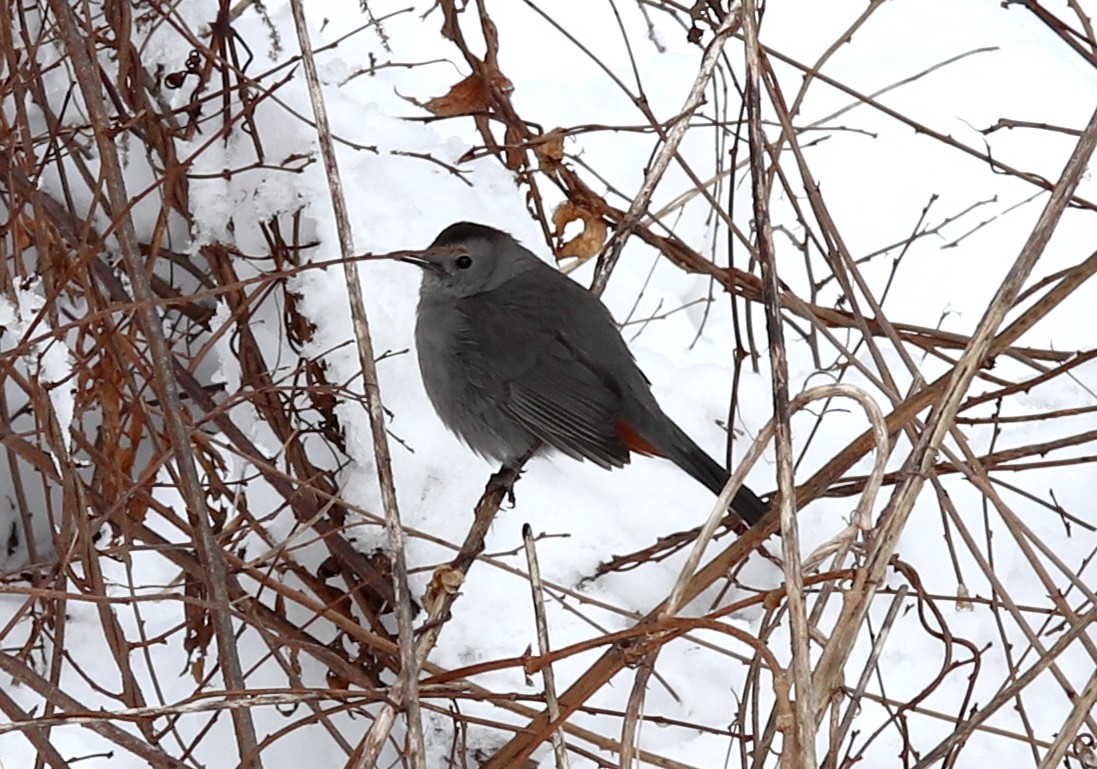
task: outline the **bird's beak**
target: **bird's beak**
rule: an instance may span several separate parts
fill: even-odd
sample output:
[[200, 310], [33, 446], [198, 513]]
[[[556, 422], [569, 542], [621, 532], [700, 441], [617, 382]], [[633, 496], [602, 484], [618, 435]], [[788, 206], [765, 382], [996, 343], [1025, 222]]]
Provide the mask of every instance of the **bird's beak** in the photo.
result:
[[440, 272], [441, 268], [439, 264], [420, 254], [412, 253], [405, 253], [396, 257], [397, 260], [405, 263], [412, 264], [430, 272]]
[[444, 268], [442, 264], [443, 257], [455, 253], [465, 253], [464, 249], [437, 247], [433, 246], [427, 249], [418, 251], [397, 251], [379, 254], [364, 254], [356, 258], [363, 260], [395, 260], [415, 265], [427, 271], [440, 274], [444, 272]]
[[401, 252], [394, 255], [397, 260], [415, 265], [430, 272], [439, 273], [445, 272], [441, 263], [443, 256], [458, 253], [466, 253], [464, 248], [432, 246], [424, 251], [414, 252]]

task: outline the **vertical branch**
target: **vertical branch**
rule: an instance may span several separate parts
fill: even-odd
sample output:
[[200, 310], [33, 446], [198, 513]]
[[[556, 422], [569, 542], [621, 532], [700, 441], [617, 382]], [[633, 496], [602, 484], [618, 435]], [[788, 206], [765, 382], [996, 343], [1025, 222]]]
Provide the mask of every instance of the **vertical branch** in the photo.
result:
[[[544, 604], [542, 579], [531, 527], [528, 523], [523, 526], [523, 541], [527, 559], [537, 632], [539, 655], [549, 654], [550, 648], [546, 614]], [[554, 720], [559, 717], [559, 704], [556, 691], [554, 670], [551, 664], [546, 664], [542, 671], [542, 675], [548, 712]], [[558, 729], [553, 732], [552, 741], [558, 769], [569, 769], [570, 765], [562, 731]], [[628, 745], [623, 743], [623, 754]]]
[[[330, 197], [334, 211], [355, 334], [372, 437], [389, 545], [393, 559], [393, 572], [401, 665], [398, 688], [408, 723], [410, 761], [413, 767], [425, 768], [425, 749], [418, 692], [418, 669], [413, 634], [411, 599], [408, 583], [404, 533], [397, 503], [385, 425], [385, 415], [378, 382], [373, 346], [356, 264], [353, 258], [353, 243], [345, 197], [333, 145], [330, 138], [331, 133], [302, 3], [298, 0], [293, 0], [291, 6], [317, 128], [317, 134], [330, 189]], [[364, 752], [361, 759], [371, 762], [377, 758]]]
[[769, 214], [769, 183], [765, 167], [766, 141], [762, 126], [760, 90], [761, 64], [755, 4], [753, 0], [744, 0], [743, 22], [747, 68], [746, 87], [750, 159], [753, 193], [754, 224], [757, 238], [773, 380], [774, 427], [782, 538], [781, 543], [791, 630], [793, 680], [795, 687], [795, 722], [791, 765], [811, 769], [816, 766], [814, 731], [814, 695], [812, 688], [807, 616], [804, 604], [798, 529], [795, 511], [794, 466], [791, 442], [788, 373], [781, 314], [780, 291]]

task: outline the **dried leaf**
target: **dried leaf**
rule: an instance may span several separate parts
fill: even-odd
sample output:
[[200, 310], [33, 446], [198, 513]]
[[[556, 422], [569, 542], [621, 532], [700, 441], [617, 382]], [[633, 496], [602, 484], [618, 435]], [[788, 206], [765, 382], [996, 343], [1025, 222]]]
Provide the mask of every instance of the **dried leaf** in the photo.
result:
[[488, 82], [478, 73], [473, 73], [453, 86], [447, 94], [427, 101], [423, 107], [439, 117], [445, 117], [482, 114], [490, 111], [492, 89], [509, 94], [513, 89], [511, 82], [497, 70], [489, 70]]
[[558, 127], [540, 137], [532, 146], [538, 157], [542, 170], [547, 170], [560, 163], [564, 155], [564, 129]]
[[607, 238], [607, 226], [602, 219], [582, 209], [570, 202], [564, 202], [553, 212], [554, 235], [558, 238], [562, 237], [566, 225], [573, 221], [583, 221], [584, 229], [579, 235], [565, 242], [557, 251], [557, 259], [572, 257], [587, 259], [599, 253]]
[[193, 576], [187, 575], [184, 584], [184, 592], [189, 600], [184, 603], [184, 615], [186, 631], [183, 641], [183, 648], [189, 654], [198, 651], [204, 656], [213, 638], [213, 621], [206, 604], [208, 595], [205, 584]]
[[505, 164], [508, 169], [517, 172], [523, 170], [527, 165], [527, 157], [524, 145], [525, 141], [524, 135], [514, 126], [508, 124], [504, 134], [505, 150]]
[[205, 657], [201, 656], [192, 663], [190, 667], [190, 670], [192, 677], [196, 683], [203, 684], [205, 677]]
[[487, 111], [489, 106], [488, 93], [484, 82], [477, 74], [473, 73], [452, 87], [448, 93], [443, 96], [429, 100], [423, 106], [435, 115], [443, 117], [481, 113]]
[[349, 680], [340, 674], [330, 670], [326, 674], [326, 681], [328, 688], [332, 689], [341, 690], [350, 689], [350, 684]]
[[[10, 230], [15, 253], [21, 253], [34, 245], [35, 232], [38, 228], [34, 217], [26, 212], [21, 212], [17, 215], [11, 215], [6, 226], [0, 227], [0, 233]], [[52, 228], [46, 227], [47, 233]]]
[[957, 601], [954, 608], [958, 611], [974, 611], [974, 604], [970, 599], [970, 594], [966, 585], [961, 583], [957, 589]]
[[423, 597], [423, 606], [432, 614], [446, 597], [455, 595], [459, 590], [464, 580], [462, 572], [450, 566], [446, 565], [435, 569]]

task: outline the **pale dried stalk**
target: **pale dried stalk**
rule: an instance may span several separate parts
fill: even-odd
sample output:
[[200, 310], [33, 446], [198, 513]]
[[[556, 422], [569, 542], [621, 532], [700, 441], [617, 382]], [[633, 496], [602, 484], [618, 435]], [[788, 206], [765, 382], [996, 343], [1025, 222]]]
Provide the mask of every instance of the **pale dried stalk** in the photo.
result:
[[787, 358], [780, 305], [780, 289], [769, 207], [769, 177], [766, 170], [767, 144], [762, 126], [761, 103], [761, 72], [755, 0], [744, 0], [743, 22], [746, 63], [746, 92], [753, 207], [759, 262], [762, 271], [763, 295], [773, 383], [774, 429], [779, 497], [779, 510], [786, 604], [789, 614], [793, 680], [795, 687], [795, 721], [791, 728], [794, 738], [783, 753], [781, 762], [804, 769], [814, 769], [817, 765], [812, 714], [816, 697], [812, 687], [808, 620], [804, 601], [792, 455]]
[[653, 673], [658, 653], [661, 648], [661, 643], [639, 665], [635, 676], [626, 707], [622, 729], [621, 748], [618, 765], [620, 769], [629, 769], [635, 764], [639, 748], [639, 730], [648, 683]]
[[[673, 616], [681, 609], [686, 599], [690, 583], [696, 573], [705, 551], [726, 515], [732, 500], [742, 485], [750, 470], [762, 456], [774, 430], [774, 424], [772, 418], [760, 431], [730, 476], [723, 490], [714, 503], [709, 516], [702, 527], [672, 589], [660, 609], [660, 615], [664, 618]], [[792, 407], [794, 410], [800, 407], [800, 399], [806, 397], [807, 393], [797, 398]]]
[[[539, 654], [544, 655], [551, 650], [544, 601], [544, 588], [531, 526], [527, 523], [523, 525], [523, 543], [526, 555], [536, 625]], [[542, 678], [546, 699], [546, 705], [551, 718], [556, 719], [559, 715], [559, 705], [556, 693], [554, 667], [550, 664], [542, 668]], [[568, 769], [570, 765], [562, 730], [558, 729], [553, 732], [551, 739], [558, 769]]]
[[[379, 387], [373, 346], [358, 273], [349, 216], [331, 136], [330, 126], [301, 0], [292, 0], [291, 6], [317, 129], [317, 135], [329, 186], [329, 194], [335, 217], [360, 365], [362, 369], [364, 393], [368, 412], [389, 547], [393, 561], [393, 575], [401, 666], [398, 689], [408, 725], [408, 760], [417, 769], [425, 769], [425, 749], [418, 691], [418, 662], [415, 652], [410, 591], [408, 581], [404, 534], [396, 497], [385, 423], [385, 414]], [[388, 735], [380, 715], [364, 739], [358, 767], [373, 766]]]
[[[510, 487], [517, 481], [520, 468], [530, 457], [532, 449], [512, 468], [504, 467], [490, 479], [484, 492], [476, 506], [473, 524], [469, 530], [457, 556], [448, 567], [460, 573], [462, 579], [477, 556], [482, 552], [484, 539], [497, 512]], [[439, 636], [445, 619], [458, 595], [457, 590], [445, 594], [430, 610], [423, 624], [417, 641], [413, 647], [417, 666], [423, 667]], [[355, 766], [363, 767], [372, 765], [363, 761], [371, 754], [374, 762], [394, 724], [396, 711], [401, 702], [402, 690], [393, 691], [388, 701], [378, 712], [363, 744], [363, 749]]]
[[839, 749], [853, 724], [853, 720], [861, 709], [861, 699], [878, 662], [880, 655], [909, 590], [909, 586], [903, 584], [893, 597], [892, 602], [883, 621], [883, 628], [876, 638], [863, 668], [860, 678], [849, 694], [849, 702], [841, 721], [832, 732], [830, 740], [832, 765], [836, 767]]
[[818, 546], [804, 561], [804, 571], [814, 571], [828, 556], [835, 555], [830, 568], [836, 570], [841, 568], [842, 561], [858, 535], [872, 528], [871, 514], [886, 473], [886, 466], [891, 450], [886, 421], [877, 403], [862, 388], [847, 384], [817, 386], [803, 395], [811, 401], [839, 397], [848, 397], [858, 402], [863, 408], [870, 423], [875, 444], [874, 463], [854, 511], [850, 524], [836, 536]]

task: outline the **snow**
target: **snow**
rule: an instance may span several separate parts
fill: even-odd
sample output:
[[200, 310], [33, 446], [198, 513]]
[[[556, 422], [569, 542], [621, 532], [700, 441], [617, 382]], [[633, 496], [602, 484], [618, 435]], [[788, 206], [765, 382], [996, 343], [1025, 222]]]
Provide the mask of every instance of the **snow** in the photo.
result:
[[72, 369], [71, 354], [64, 340], [42, 333], [44, 324], [40, 324], [47, 288], [35, 278], [22, 286], [12, 287], [14, 299], [0, 296], [0, 354], [14, 355], [15, 367], [21, 375], [35, 378], [48, 385], [49, 396], [61, 434], [65, 434], [73, 413], [74, 384], [71, 379]]
[[[485, 546], [494, 555], [473, 567], [431, 661], [446, 668], [520, 655], [536, 639], [520, 548], [523, 523], [544, 534], [537, 551], [551, 594], [549, 623], [555, 648], [629, 626], [670, 591], [682, 558], [583, 583], [600, 563], [705, 520], [713, 497], [667, 462], [643, 458], [614, 473], [556, 457], [533, 460], [516, 488], [517, 505], [500, 513]], [[963, 155], [866, 106], [833, 119], [806, 156], [844, 240], [855, 257], [907, 238], [932, 195], [931, 224], [983, 200], [980, 210], [911, 245], [886, 305], [890, 318], [960, 333], [971, 333], [1047, 200], [1034, 187], [993, 173], [982, 160]], [[879, 101], [982, 153], [989, 141], [995, 158], [1055, 181], [1076, 137], [1022, 129], [980, 134], [1001, 117], [1081, 127], [1097, 99], [1097, 74], [1020, 8], [970, 0], [894, 0], [825, 65], [823, 72], [867, 94], [976, 47], [994, 46], [881, 96]], [[424, 247], [451, 221], [471, 220], [506, 229], [546, 259], [547, 247], [526, 209], [525, 190], [491, 157], [460, 164], [461, 178], [414, 152], [453, 166], [477, 138], [468, 119], [420, 123], [404, 119], [426, 114], [403, 97], [425, 100], [445, 92], [466, 68], [443, 63], [346, 79], [373, 54], [390, 58], [369, 30], [318, 57], [358, 254]], [[366, 261], [359, 268], [376, 351], [395, 351], [377, 366], [394, 440], [390, 444], [402, 519], [411, 532], [407, 550], [414, 596], [422, 595], [433, 566], [453, 556], [439, 541], [460, 542], [491, 467], [442, 429], [425, 396], [411, 347], [419, 275], [406, 264]], [[182, 158], [194, 153], [190, 201], [200, 225], [187, 249], [227, 239], [249, 257], [235, 261], [242, 280], [268, 268], [260, 225], [272, 216], [300, 211], [301, 241], [317, 243], [307, 258], [320, 264], [340, 257], [323, 165], [288, 161], [317, 151], [311, 114], [300, 74], [257, 107], [267, 164], [222, 178], [221, 172], [255, 164], [251, 141], [236, 133], [222, 144], [201, 133], [177, 148]], [[714, 456], [722, 456], [733, 348], [728, 301], [718, 298], [625, 331], [666, 412]], [[524, 3], [488, 3], [503, 42], [499, 65], [516, 86], [514, 105], [543, 125], [643, 124], [643, 117], [607, 76]], [[734, 718], [745, 669], [728, 656], [751, 650], [721, 634], [702, 632], [664, 647], [657, 670], [667, 681], [650, 683], [645, 712], [722, 729]], [[362, 389], [342, 268], [304, 270], [287, 284], [316, 328], [303, 353], [325, 363], [329, 381]], [[603, 298], [617, 318], [644, 319], [708, 296], [708, 283], [659, 259], [633, 238]], [[684, 32], [654, 13], [665, 55], [649, 42], [638, 10], [619, 4], [650, 105], [660, 119], [673, 118], [696, 71], [700, 51], [684, 42]], [[810, 65], [865, 6], [865, 2], [800, 2], [769, 3], [762, 41]], [[964, 552], [955, 567], [943, 552], [939, 507], [926, 492], [901, 540], [899, 557], [919, 568], [927, 593], [953, 595], [962, 581], [973, 595], [989, 597], [993, 590]], [[882, 651], [888, 698], [914, 698], [948, 663], [913, 611], [903, 611]], [[655, 141], [649, 134], [604, 132], [566, 140], [618, 189], [631, 196]], [[350, 400], [338, 408], [354, 464], [341, 471], [345, 497], [364, 511], [381, 510], [367, 414]], [[641, 731], [641, 747], [692, 766], [737, 766], [728, 736], [648, 723]], [[573, 33], [617, 74], [631, 72], [610, 4], [553, 2], [551, 14], [576, 21]], [[1092, 346], [1095, 288], [1089, 285], [1027, 333], [1020, 344], [1066, 350]], [[394, 62], [459, 58], [436, 33], [441, 17], [424, 3], [385, 22]], [[101, 687], [119, 688], [93, 604], [70, 601], [66, 645]], [[168, 704], [198, 692], [177, 636], [141, 651], [134, 673], [148, 692], [154, 675]], [[1004, 414], [1072, 407], [1097, 402], [1097, 366], [1092, 362], [1012, 400]], [[293, 730], [262, 755], [266, 767], [342, 766], [347, 757], [321, 728]], [[153, 552], [104, 563], [117, 596], [177, 589], [178, 569]], [[1092, 585], [1091, 537], [1063, 538], [1061, 523], [1024, 498], [1001, 491], [1025, 523], [1056, 544], [1056, 554]], [[1084, 258], [1093, 247], [1092, 212], [1069, 210], [1030, 283]], [[744, 367], [735, 424], [737, 457], [771, 415], [768, 356], [759, 375]], [[995, 536], [995, 572], [1019, 604], [1045, 605], [1048, 593], [1009, 536]], [[1040, 495], [1052, 487], [1061, 505], [1091, 520], [1092, 478], [1069, 467], [1032, 471], [1023, 486]], [[89, 756], [79, 766], [124, 768], [143, 764], [78, 726], [56, 727], [49, 738], [65, 756]], [[296, 41], [287, 5], [270, 1], [266, 9], [286, 51], [266, 50], [266, 26], [246, 13], [236, 27], [253, 45], [258, 73], [293, 54]], [[859, 409], [832, 413], [808, 449], [797, 477], [804, 478], [866, 427]], [[979, 607], [947, 615], [950, 633], [986, 653], [982, 665], [1003, 666], [1002, 637]], [[116, 609], [126, 634], [153, 638], [182, 622], [179, 602], [145, 601]], [[1044, 674], [1025, 697], [1036, 735], [1050, 739], [1071, 708], [1061, 687]], [[800, 515], [805, 553], [841, 529], [855, 502], [824, 498]], [[280, 293], [255, 308], [252, 326], [264, 351], [288, 350], [276, 380], [297, 364], [283, 332]], [[317, 48], [362, 22], [355, 2], [307, 3]], [[285, 686], [285, 676], [253, 632], [244, 632], [239, 645], [252, 686]], [[285, 509], [263, 524], [272, 543], [290, 538], [302, 563], [316, 563], [325, 552]], [[956, 766], [1016, 765], [1020, 743], [979, 733]], [[72, 367], [63, 343], [38, 340], [25, 372], [62, 384]], [[954, 715], [969, 687], [970, 663], [942, 673], [947, 680], [921, 706]], [[225, 451], [228, 478], [248, 477], [252, 515], [271, 514], [279, 503], [246, 463]], [[20, 339], [42, 300], [36, 285], [24, 307], [0, 301], [5, 350]], [[718, 239], [701, 200], [671, 214], [676, 229], [703, 245]], [[795, 123], [807, 124], [851, 103], [850, 96], [816, 83]], [[192, 759], [195, 765], [232, 766], [222, 753], [233, 739], [224, 714]], [[806, 348], [788, 328], [793, 392], [822, 381]], [[1066, 426], [1042, 421], [1004, 432], [993, 450], [1054, 438]], [[0, 767], [32, 766], [33, 747], [17, 733], [0, 734]], [[494, 690], [536, 694], [519, 668], [477, 675], [474, 682]], [[442, 766], [453, 739], [450, 718], [434, 715], [427, 736], [432, 766]], [[808, 285], [799, 253], [778, 233], [782, 278], [800, 292]], [[783, 578], [772, 562], [755, 555], [739, 576], [744, 586], [775, 587]], [[268, 455], [278, 453], [277, 440], [245, 404], [233, 416]], [[869, 746], [865, 766], [894, 766], [901, 746], [893, 728]], [[591, 700], [593, 706], [622, 711], [633, 679], [628, 670]], [[963, 517], [980, 517], [983, 497], [952, 475], [947, 487]], [[217, 379], [234, 392], [240, 381], [228, 335], [217, 341]], [[953, 729], [948, 721], [911, 717], [912, 742], [930, 746]], [[673, 165], [651, 208], [655, 211], [694, 185]], [[1059, 666], [1079, 690], [1092, 669], [1092, 659], [1073, 648]], [[384, 531], [358, 515], [353, 536], [362, 552], [385, 547]], [[177, 67], [188, 49], [162, 27], [155, 38], [165, 67]], [[554, 669], [564, 686], [585, 670], [596, 651], [563, 659]], [[754, 606], [727, 621], [755, 635], [773, 618]], [[891, 271], [893, 251], [862, 266], [877, 293]], [[749, 484], [760, 492], [773, 490], [775, 469], [769, 457], [750, 472]], [[712, 140], [697, 131], [682, 151], [704, 168]], [[286, 715], [269, 708], [255, 710], [261, 736], [286, 726]], [[575, 724], [618, 735], [619, 718], [579, 714]], [[857, 727], [869, 734], [889, 716], [866, 701]], [[978, 677], [968, 707], [988, 702], [999, 678]], [[88, 706], [117, 707], [83, 683], [65, 678]], [[304, 684], [323, 687], [326, 669], [301, 655]], [[497, 747], [500, 733], [472, 726], [469, 746]], [[1014, 710], [1004, 707], [989, 724], [1024, 734]], [[788, 662], [787, 625], [766, 640], [774, 654]], [[8, 692], [23, 709], [41, 708], [39, 697], [17, 685]], [[210, 715], [182, 718], [179, 729], [197, 740]], [[949, 367], [911, 351], [929, 382]], [[737, 222], [747, 230], [750, 189], [737, 190]], [[334, 718], [355, 745], [367, 720]], [[798, 89], [802, 76], [780, 65], [786, 99]], [[501, 711], [464, 701], [463, 713], [502, 719]], [[23, 601], [15, 595], [0, 598], [0, 626]], [[986, 430], [968, 433], [977, 454], [992, 449]], [[135, 190], [149, 182], [135, 156], [128, 171]], [[801, 449], [813, 422], [804, 415], [793, 424]], [[380, 17], [407, 4], [375, 1], [369, 10]], [[856, 372], [847, 380], [872, 391], [887, 411], [886, 398]], [[1088, 176], [1078, 194], [1093, 199], [1097, 186]], [[270, 548], [251, 536], [248, 559]], [[572, 277], [589, 284], [593, 267], [584, 265]], [[334, 630], [321, 623], [310, 630], [328, 641]], [[832, 303], [837, 289], [832, 281], [818, 303]], [[758, 696], [764, 705], [772, 697], [767, 677]], [[863, 660], [871, 640], [865, 637], [853, 655]], [[1087, 608], [1075, 590], [1069, 601], [1080, 613]], [[892, 372], [905, 369], [885, 345]], [[718, 597], [709, 590], [687, 614]], [[946, 247], [984, 219], [987, 226]], [[535, 755], [550, 766], [547, 744]], [[784, 205], [773, 213], [791, 223]], [[900, 437], [896, 458], [910, 448]]]

